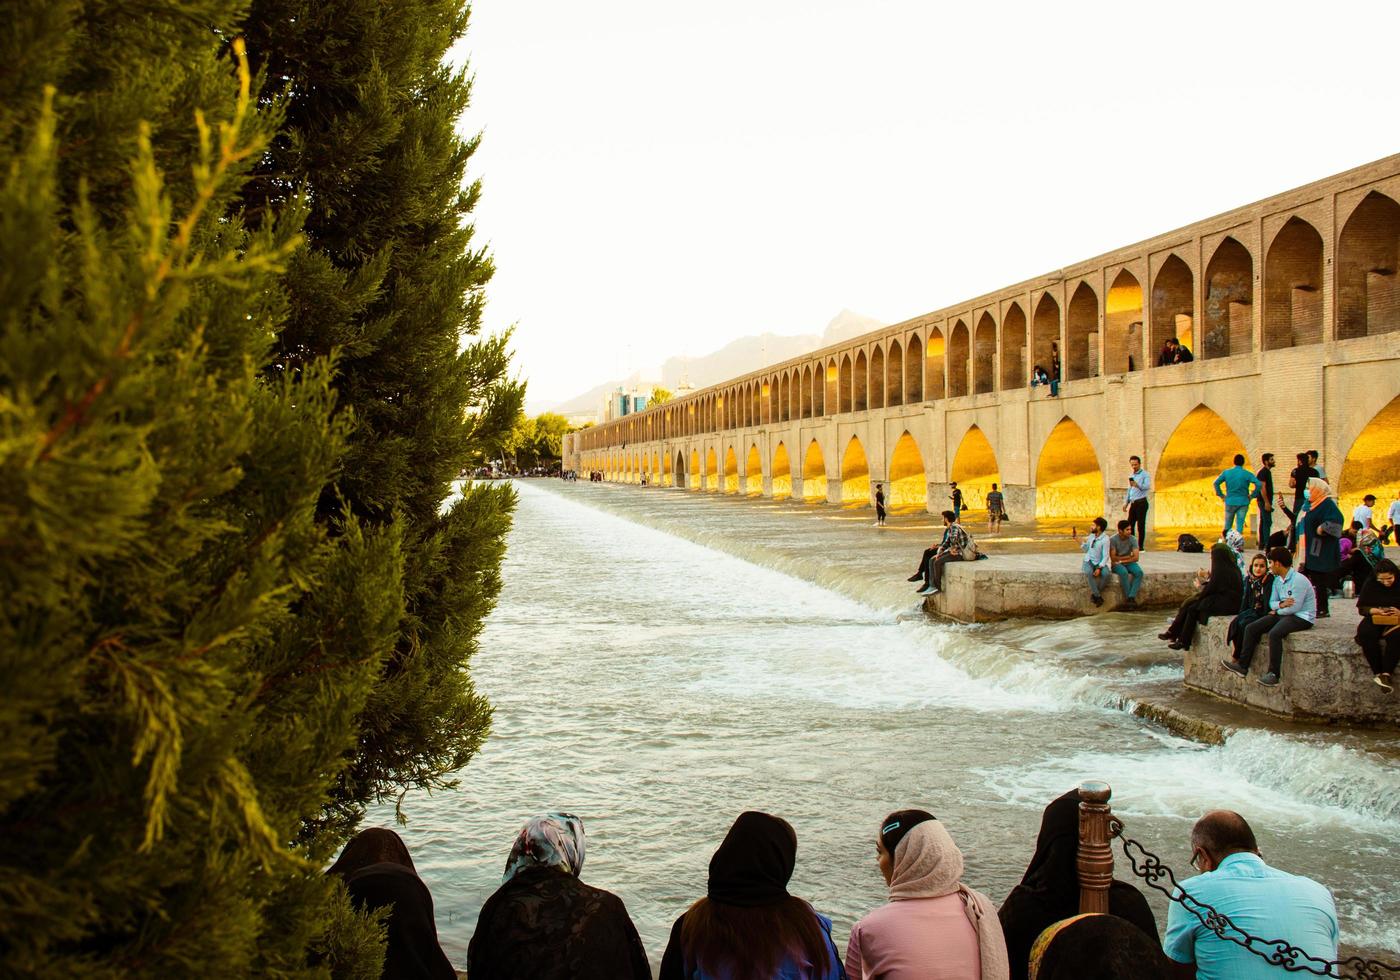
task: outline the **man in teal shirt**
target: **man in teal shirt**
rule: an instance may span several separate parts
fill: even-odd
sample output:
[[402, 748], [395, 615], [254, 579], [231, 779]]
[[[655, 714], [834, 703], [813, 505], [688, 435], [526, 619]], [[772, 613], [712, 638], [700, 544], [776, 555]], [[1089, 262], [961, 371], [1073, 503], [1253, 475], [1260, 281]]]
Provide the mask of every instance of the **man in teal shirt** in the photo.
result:
[[1225, 515], [1223, 534], [1227, 534], [1233, 524], [1237, 524], [1236, 529], [1243, 535], [1250, 501], [1258, 491], [1260, 485], [1255, 475], [1244, 467], [1245, 459], [1244, 455], [1236, 454], [1233, 460], [1234, 465], [1221, 473], [1214, 482], [1213, 487], [1217, 496], [1224, 501]]
[[[1267, 954], [1274, 948], [1269, 941], [1280, 940], [1324, 961], [1337, 959], [1339, 932], [1334, 901], [1328, 889], [1313, 880], [1270, 868], [1260, 856], [1254, 834], [1242, 815], [1229, 811], [1212, 811], [1201, 818], [1192, 829], [1192, 865], [1204, 873], [1180, 883], [1178, 891], [1226, 916], [1240, 930], [1259, 939], [1251, 948]], [[1182, 974], [1204, 980], [1281, 980], [1290, 974], [1281, 967], [1272, 965], [1263, 956], [1212, 932], [1195, 913], [1175, 900], [1169, 906], [1164, 952], [1175, 962], [1187, 968], [1194, 963], [1194, 974], [1183, 969]], [[1238, 931], [1227, 929], [1225, 934], [1243, 938]]]

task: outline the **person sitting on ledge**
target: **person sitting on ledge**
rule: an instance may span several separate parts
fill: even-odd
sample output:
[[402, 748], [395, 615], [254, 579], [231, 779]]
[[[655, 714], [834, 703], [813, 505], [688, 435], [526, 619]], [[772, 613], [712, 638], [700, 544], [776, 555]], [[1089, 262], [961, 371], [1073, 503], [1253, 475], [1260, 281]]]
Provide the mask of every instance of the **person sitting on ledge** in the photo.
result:
[[[1385, 557], [1377, 562], [1369, 578], [1359, 592], [1357, 607], [1361, 617], [1355, 637], [1373, 673], [1374, 682], [1388, 693], [1393, 692], [1392, 675], [1400, 661], [1400, 582], [1396, 582], [1400, 571], [1395, 562]], [[1377, 616], [1386, 621], [1377, 622]]]
[[924, 584], [917, 594], [924, 596], [934, 595], [941, 591], [944, 567], [948, 562], [969, 560], [971, 550], [971, 539], [963, 527], [958, 523], [955, 511], [943, 511], [944, 532], [938, 547], [931, 552], [925, 551], [920, 571]]
[[1377, 532], [1370, 529], [1364, 529], [1358, 535], [1356, 546], [1342, 561], [1333, 578], [1332, 587], [1339, 590], [1345, 579], [1351, 578], [1354, 584], [1355, 593], [1359, 595], [1377, 564], [1385, 558], [1385, 548], [1380, 542]]
[[[1194, 966], [1194, 972], [1183, 970], [1182, 974], [1204, 980], [1276, 980], [1286, 973], [1266, 959], [1278, 939], [1323, 960], [1337, 959], [1339, 932], [1334, 899], [1326, 887], [1310, 879], [1276, 870], [1262, 860], [1253, 830], [1240, 814], [1229, 811], [1216, 811], [1205, 814], [1194, 826], [1191, 834], [1192, 866], [1203, 873], [1180, 884], [1170, 904], [1164, 949], [1168, 957], [1182, 966]], [[1207, 905], [1227, 917], [1242, 932], [1260, 938], [1248, 949], [1213, 932], [1200, 917], [1180, 902], [1183, 892], [1190, 900]]]
[[1137, 596], [1141, 588], [1145, 575], [1139, 563], [1140, 553], [1138, 540], [1131, 532], [1133, 525], [1131, 520], [1119, 520], [1117, 527], [1117, 534], [1110, 538], [1109, 545], [1112, 571], [1118, 576], [1125, 603], [1129, 605], [1135, 605]]
[[1257, 619], [1268, 614], [1273, 580], [1266, 554], [1258, 553], [1251, 560], [1248, 571], [1244, 578], [1243, 596], [1239, 612], [1231, 621], [1227, 630], [1227, 642], [1232, 646], [1232, 658], [1238, 661], [1244, 628]]
[[1222, 664], [1234, 673], [1245, 677], [1261, 637], [1268, 634], [1270, 655], [1268, 670], [1259, 681], [1266, 686], [1278, 685], [1280, 679], [1284, 638], [1291, 633], [1312, 628], [1316, 610], [1316, 600], [1312, 584], [1303, 576], [1292, 569], [1292, 553], [1284, 548], [1274, 548], [1269, 554], [1273, 576], [1269, 613], [1250, 623], [1245, 629], [1237, 658], [1223, 659]]
[[995, 907], [987, 897], [961, 884], [964, 859], [948, 832], [931, 813], [910, 808], [887, 815], [876, 836], [878, 867], [889, 889], [889, 903], [862, 917], [851, 931], [845, 965], [850, 980], [1009, 980], [1009, 969], [1005, 942]]
[[[1107, 533], [1107, 521], [1102, 517], [1097, 517], [1092, 522], [1090, 532], [1079, 545], [1084, 554], [1081, 567], [1091, 590], [1091, 600], [1095, 606], [1103, 606], [1103, 600], [1101, 593], [1110, 566], [1109, 547], [1109, 537]], [[1072, 537], [1077, 538], [1077, 531], [1072, 527]]]
[[514, 980], [525, 977], [535, 980], [651, 980], [651, 971], [644, 947], [621, 899], [609, 892], [585, 884], [578, 878], [586, 855], [583, 822], [571, 813], [553, 812], [530, 819], [517, 836], [509, 854], [501, 886], [483, 905], [468, 950], [467, 975], [473, 980]]
[[1030, 980], [1171, 980], [1176, 968], [1156, 944], [1136, 926], [1114, 915], [1084, 913], [1054, 924], [1045, 930], [1032, 947], [1029, 969]]
[[372, 828], [361, 832], [349, 841], [339, 857], [326, 873], [343, 878], [353, 906], [360, 911], [390, 908], [386, 924], [386, 951], [381, 976], [385, 978], [420, 978], [424, 980], [455, 980], [456, 973], [439, 945], [430, 892], [417, 873], [407, 848], [396, 832], [382, 828]]
[[1172, 622], [1164, 632], [1159, 634], [1159, 639], [1167, 640], [1169, 648], [1178, 650], [1189, 649], [1198, 625], [1208, 622], [1210, 616], [1236, 613], [1240, 608], [1244, 590], [1242, 578], [1233, 549], [1222, 541], [1211, 547], [1211, 567], [1208, 575], [1200, 585], [1197, 593], [1183, 602]]
[[[1006, 940], [1011, 976], [1015, 980], [1027, 980], [1031, 947], [1046, 928], [1079, 913], [1080, 889], [1078, 870], [1079, 842], [1079, 794], [1077, 788], [1052, 801], [1044, 811], [1034, 854], [1020, 884], [1015, 887], [1002, 905], [998, 914]], [[1156, 921], [1146, 899], [1134, 885], [1114, 879], [1109, 890], [1109, 911], [1140, 930], [1155, 949], [1159, 947]]]
[[710, 861], [707, 892], [674, 922], [661, 963], [658, 980], [840, 980], [843, 976], [839, 955], [830, 934], [831, 922], [804, 900], [789, 894], [786, 887], [795, 868], [797, 834], [784, 819], [750, 810], [738, 817]]

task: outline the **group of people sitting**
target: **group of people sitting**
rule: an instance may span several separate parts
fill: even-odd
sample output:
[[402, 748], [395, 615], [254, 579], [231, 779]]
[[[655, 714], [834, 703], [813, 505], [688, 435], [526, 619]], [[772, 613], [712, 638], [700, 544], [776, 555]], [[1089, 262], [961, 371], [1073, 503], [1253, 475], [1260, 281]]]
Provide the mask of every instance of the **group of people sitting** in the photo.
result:
[[[1213, 934], [1195, 914], [1173, 902], [1164, 945], [1145, 897], [1131, 883], [1112, 881], [1107, 915], [1080, 915], [1079, 795], [1071, 790], [1045, 808], [1031, 863], [1000, 909], [985, 895], [963, 883], [964, 859], [946, 827], [925, 809], [901, 809], [886, 816], [874, 834], [876, 865], [888, 888], [889, 902], [863, 916], [852, 929], [843, 960], [832, 934], [832, 920], [787, 890], [796, 865], [797, 837], [792, 825], [777, 816], [750, 810], [738, 816], [710, 860], [706, 893], [674, 921], [661, 962], [661, 980], [1003, 980], [1154, 980], [1179, 975], [1192, 964], [1200, 980], [1252, 975], [1256, 955]], [[581, 819], [557, 811], [533, 818], [522, 828], [509, 852], [502, 884], [483, 906], [466, 956], [469, 980], [651, 980], [650, 965], [636, 929], [619, 897], [581, 881], [586, 842]], [[1326, 887], [1265, 866], [1247, 823], [1237, 814], [1218, 810], [1198, 820], [1192, 835], [1192, 864], [1204, 873], [1184, 883], [1185, 890], [1252, 932], [1279, 936], [1317, 956], [1334, 960], [1339, 942], [1335, 908]], [[437, 939], [430, 896], [398, 834], [378, 828], [356, 836], [328, 872], [342, 877], [354, 905], [361, 910], [389, 909], [384, 977], [446, 979], [456, 976]]]

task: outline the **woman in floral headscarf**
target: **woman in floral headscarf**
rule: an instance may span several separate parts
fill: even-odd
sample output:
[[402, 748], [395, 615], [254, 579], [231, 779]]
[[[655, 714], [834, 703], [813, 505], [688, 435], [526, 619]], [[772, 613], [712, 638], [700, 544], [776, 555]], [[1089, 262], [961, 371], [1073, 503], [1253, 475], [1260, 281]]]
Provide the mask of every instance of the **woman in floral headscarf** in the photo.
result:
[[553, 812], [530, 819], [516, 837], [507, 861], [502, 884], [483, 906], [468, 951], [468, 975], [474, 980], [514, 980], [525, 976], [539, 980], [650, 980], [650, 969], [643, 946], [620, 898], [578, 880], [586, 852], [582, 821], [571, 813]]

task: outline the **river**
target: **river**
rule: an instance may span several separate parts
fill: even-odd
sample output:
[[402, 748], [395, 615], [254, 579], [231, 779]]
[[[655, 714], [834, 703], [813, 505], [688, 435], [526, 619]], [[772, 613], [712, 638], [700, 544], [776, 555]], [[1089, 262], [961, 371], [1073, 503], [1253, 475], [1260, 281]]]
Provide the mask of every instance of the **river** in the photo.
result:
[[[497, 886], [514, 833], [531, 813], [562, 808], [581, 815], [589, 835], [583, 880], [622, 896], [655, 965], [675, 917], [704, 892], [707, 862], [731, 821], [743, 809], [764, 809], [789, 819], [799, 836], [797, 869], [790, 890], [834, 918], [839, 945], [856, 919], [885, 899], [873, 848], [878, 823], [889, 810], [918, 805], [939, 815], [967, 856], [966, 882], [1000, 902], [1025, 870], [1044, 803], [1088, 777], [1107, 780], [1129, 832], [1189, 876], [1189, 826], [1207, 808], [1237, 809], [1249, 819], [1271, 864], [1324, 881], [1337, 897], [1344, 944], [1374, 952], [1400, 950], [1400, 738], [1250, 729], [1213, 748], [1177, 738], [1120, 709], [1136, 689], [1180, 683], [1181, 665], [1155, 638], [1161, 614], [1114, 614], [1066, 623], [1012, 622], [971, 627], [937, 625], [918, 617], [907, 568], [932, 530], [928, 521], [909, 517], [877, 532], [867, 512], [582, 483], [524, 481], [503, 572], [504, 590], [484, 632], [472, 676], [496, 708], [492, 735], [453, 791], [405, 798], [403, 835], [433, 895], [443, 947], [461, 969], [479, 907]], [[377, 809], [369, 822], [392, 826], [392, 810]], [[1148, 892], [1163, 925], [1166, 903]]]

